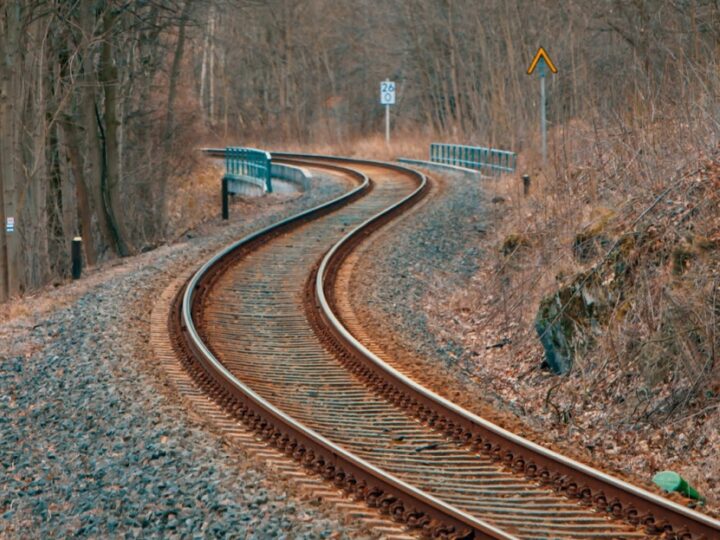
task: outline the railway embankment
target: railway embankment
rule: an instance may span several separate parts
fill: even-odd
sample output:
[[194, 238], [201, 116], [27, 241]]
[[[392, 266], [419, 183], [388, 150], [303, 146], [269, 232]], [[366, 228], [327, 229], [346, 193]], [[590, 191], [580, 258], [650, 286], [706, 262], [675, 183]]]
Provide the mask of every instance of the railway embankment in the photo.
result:
[[[362, 324], [388, 354], [425, 373], [428, 385], [472, 410], [586, 462], [601, 466], [652, 490], [651, 477], [660, 470], [676, 470], [707, 498], [705, 510], [716, 514], [720, 497], [718, 449], [717, 367], [712, 367], [712, 338], [717, 339], [717, 251], [715, 242], [718, 192], [716, 163], [703, 163], [700, 170], [677, 181], [683, 183], [632, 228], [627, 226], [649, 206], [634, 200], [632, 219], [626, 205], [618, 211], [579, 209], [589, 214], [585, 222], [575, 221], [558, 244], [568, 253], [561, 258], [575, 261], [554, 279], [545, 274], [558, 260], [538, 249], [539, 235], [530, 228], [543, 208], [535, 199], [523, 199], [519, 177], [483, 182], [448, 173], [442, 185], [442, 196], [432, 197], [407, 218], [383, 231], [380, 240], [361, 248], [350, 289]], [[559, 300], [566, 318], [558, 317], [558, 331], [567, 330], [565, 351], [573, 368], [562, 376], [551, 370], [536, 329], [545, 308], [546, 322], [556, 318], [547, 310]], [[526, 240], [508, 251], [503, 241], [512, 235]], [[524, 219], [528, 229], [510, 228]], [[583, 291], [571, 288], [582, 282]]]
[[186, 232], [180, 241], [116, 263], [92, 269], [81, 280], [28, 296], [9, 305], [0, 328], [0, 445], [1, 481], [0, 537], [64, 538], [69, 537], [228, 537], [268, 538], [282, 536], [313, 539], [327, 537], [341, 528], [351, 534], [354, 528], [296, 493], [292, 486], [274, 477], [256, 460], [248, 460], [241, 449], [229, 449], [196, 417], [190, 417], [176, 395], [168, 390], [149, 349], [150, 315], [154, 302], [169, 280], [231, 241], [251, 231], [338, 195], [348, 187], [332, 178], [320, 178], [305, 195], [289, 199], [281, 197], [237, 201], [229, 226], [212, 219]]

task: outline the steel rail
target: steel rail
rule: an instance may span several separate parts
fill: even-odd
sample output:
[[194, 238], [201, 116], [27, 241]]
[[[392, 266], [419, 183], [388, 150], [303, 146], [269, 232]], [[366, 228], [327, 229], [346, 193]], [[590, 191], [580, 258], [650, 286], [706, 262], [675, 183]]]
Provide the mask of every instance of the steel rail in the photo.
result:
[[[544, 475], [564, 491], [569, 491], [576, 497], [592, 497], [597, 506], [605, 505], [615, 515], [636, 523], [642, 523], [658, 533], [674, 531], [678, 538], [720, 538], [720, 521], [620, 479], [519, 436], [461, 407], [411, 379], [380, 358], [357, 340], [340, 320], [326, 294], [333, 282], [328, 279], [331, 267], [338, 268], [353, 249], [345, 249], [359, 234], [365, 234], [368, 227], [411, 199], [410, 195], [349, 232], [327, 252], [316, 275], [315, 294], [324, 319], [341, 342], [357, 356], [368, 361], [397, 391], [404, 392], [428, 405], [445, 418], [444, 426], [461, 426], [462, 431], [450, 429], [456, 439], [471, 442], [501, 455], [503, 460], [518, 470], [520, 464], [525, 473], [532, 468], [538, 476]], [[392, 164], [395, 169], [414, 170]], [[392, 394], [392, 389], [386, 389], [385, 394]], [[541, 467], [546, 468], [546, 472], [539, 472]], [[487, 447], [489, 438], [491, 447]]]
[[[193, 311], [195, 294], [204, 278], [223, 260], [241, 248], [266, 236], [344, 203], [370, 188], [370, 180], [365, 174], [356, 172], [362, 180], [360, 186], [339, 197], [248, 235], [220, 251], [210, 259], [191, 277], [182, 295], [181, 322], [186, 339], [196, 358], [217, 384], [232, 395], [260, 410], [268, 417], [264, 420], [271, 424], [276, 423], [288, 429], [290, 433], [283, 433], [283, 429], [272, 425], [274, 440], [284, 437], [292, 437], [298, 440], [293, 446], [302, 445], [314, 453], [313, 459], [316, 464], [320, 455], [323, 469], [332, 466], [334, 476], [341, 474], [343, 478], [368, 479], [374, 489], [380, 489], [380, 496], [394, 505], [394, 516], [405, 520], [409, 525], [448, 533], [450, 537], [512, 540], [516, 537], [427, 493], [387, 472], [348, 451], [310, 428], [300, 423], [265, 399], [231, 373], [216, 357], [202, 339], [193, 319]], [[382, 215], [389, 214], [420, 195], [427, 186], [427, 178], [420, 173], [396, 166], [416, 178], [419, 184], [417, 189], [398, 203], [383, 211]], [[367, 161], [308, 154], [275, 153], [282, 161], [293, 162], [300, 159], [321, 160], [340, 162], [368, 163]], [[423, 514], [432, 517], [432, 522], [423, 519]], [[349, 172], [353, 169], [343, 168]]]
[[[551, 484], [571, 497], [580, 498], [632, 523], [645, 525], [647, 531], [671, 533], [673, 538], [720, 538], [720, 522], [681, 505], [520, 437], [464, 409], [417, 383], [392, 367], [363, 346], [341, 322], [333, 309], [332, 286], [335, 271], [357, 243], [360, 238], [418, 196], [425, 188], [426, 180], [422, 173], [398, 165], [372, 161], [307, 154], [273, 153], [273, 157], [284, 161], [311, 160], [336, 163], [347, 162], [386, 167], [418, 178], [419, 186], [414, 192], [359, 225], [335, 243], [322, 260], [315, 277], [314, 292], [322, 320], [342, 347], [370, 367], [371, 371], [384, 382], [375, 388], [399, 403], [398, 394], [406, 396], [412, 414], [459, 442], [472, 444], [474, 448], [493, 455], [517, 471]], [[318, 453], [324, 452], [316, 445], [327, 442], [334, 446], [324, 447], [340, 459], [346, 456], [336, 453], [335, 448], [343, 449], [314, 431], [308, 430], [320, 439], [308, 438], [302, 442]], [[414, 487], [392, 476], [393, 482], [383, 484], [383, 490], [396, 493], [403, 490], [404, 497], [413, 496]], [[217, 255], [218, 260], [243, 245], [275, 230], [273, 226], [247, 237]], [[450, 515], [457, 523], [476, 529], [471, 520], [478, 519], [454, 507]], [[481, 520], [481, 527], [475, 532], [481, 537], [505, 538], [491, 534], [508, 534]], [[422, 508], [434, 517], [442, 519], [434, 505], [438, 500], [428, 493]], [[361, 463], [372, 468], [377, 468], [359, 458], [360, 462], [345, 466], [358, 477], [368, 474], [369, 469], [353, 469]], [[223, 149], [207, 149], [206, 154], [222, 158]], [[325, 205], [321, 206], [298, 215], [307, 216]], [[275, 224], [281, 228], [294, 218]], [[344, 199], [344, 195], [328, 204]], [[348, 196], [361, 190], [357, 187]], [[207, 272], [211, 265], [203, 266]]]

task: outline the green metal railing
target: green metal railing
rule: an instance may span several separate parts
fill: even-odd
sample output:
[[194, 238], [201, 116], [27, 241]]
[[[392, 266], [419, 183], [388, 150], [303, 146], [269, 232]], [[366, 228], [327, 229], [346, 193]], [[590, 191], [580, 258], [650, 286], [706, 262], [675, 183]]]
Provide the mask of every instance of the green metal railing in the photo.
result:
[[231, 181], [242, 181], [251, 183], [256, 185], [268, 192], [272, 192], [271, 171], [271, 156], [269, 152], [251, 148], [233, 147], [226, 147], [225, 152], [225, 164], [226, 168], [225, 177]]
[[430, 147], [430, 161], [439, 163], [459, 166], [493, 174], [500, 174], [504, 172], [514, 172], [516, 167], [517, 155], [513, 152], [489, 148], [439, 143], [432, 143]]

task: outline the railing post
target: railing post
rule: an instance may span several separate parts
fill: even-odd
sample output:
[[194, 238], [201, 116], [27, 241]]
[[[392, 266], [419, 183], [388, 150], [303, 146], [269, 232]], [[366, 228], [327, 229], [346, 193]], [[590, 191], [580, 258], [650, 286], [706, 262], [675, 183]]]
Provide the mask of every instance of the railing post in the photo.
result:
[[271, 160], [267, 158], [265, 158], [265, 162], [266, 184], [266, 189], [268, 193], [272, 193], [271, 167]]
[[226, 174], [222, 179], [221, 197], [222, 213], [222, 220], [229, 220], [229, 195], [228, 184], [229, 180]]
[[75, 280], [79, 279], [81, 277], [82, 269], [82, 237], [74, 237], [71, 244], [72, 273], [72, 279]]
[[526, 197], [529, 193], [531, 181], [529, 175], [524, 175], [522, 176], [523, 188], [523, 193]]

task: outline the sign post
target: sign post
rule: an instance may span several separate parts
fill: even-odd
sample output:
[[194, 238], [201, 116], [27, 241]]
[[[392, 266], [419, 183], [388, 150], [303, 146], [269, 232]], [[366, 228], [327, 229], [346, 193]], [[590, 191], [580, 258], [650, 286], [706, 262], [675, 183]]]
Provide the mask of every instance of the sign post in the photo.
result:
[[545, 80], [548, 68], [553, 74], [557, 73], [557, 69], [547, 54], [544, 48], [540, 46], [527, 71], [528, 75], [531, 75], [537, 66], [540, 80], [540, 109], [541, 135], [543, 163], [547, 163], [547, 136], [546, 103]]
[[387, 80], [380, 83], [380, 103], [385, 106], [385, 124], [386, 144], [390, 145], [390, 106], [395, 104], [395, 88], [396, 90], [395, 82]]

